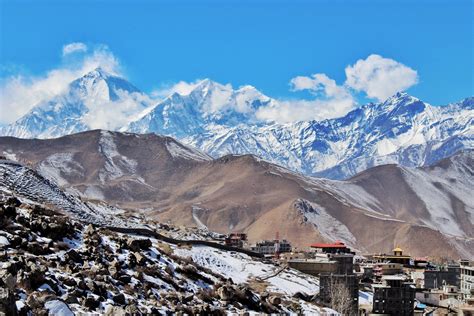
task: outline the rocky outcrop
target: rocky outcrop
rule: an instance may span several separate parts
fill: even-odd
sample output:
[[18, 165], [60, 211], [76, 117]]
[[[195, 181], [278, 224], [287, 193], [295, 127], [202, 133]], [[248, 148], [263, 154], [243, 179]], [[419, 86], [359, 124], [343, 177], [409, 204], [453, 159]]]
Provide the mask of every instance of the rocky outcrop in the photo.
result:
[[60, 308], [77, 314], [132, 315], [167, 313], [195, 315], [200, 314], [212, 314], [221, 315], [231, 312], [253, 311], [263, 313], [279, 313], [291, 311], [290, 304], [284, 304], [278, 298], [268, 297], [244, 284], [235, 284], [226, 277], [196, 264], [192, 260], [175, 255], [172, 250], [177, 246], [142, 235], [136, 230], [133, 235], [98, 226], [86, 225], [47, 207], [0, 196], [0, 211], [3, 215], [0, 224], [0, 239], [8, 241], [2, 243], [0, 274], [0, 314], [11, 315], [21, 314], [46, 315], [50, 309]]

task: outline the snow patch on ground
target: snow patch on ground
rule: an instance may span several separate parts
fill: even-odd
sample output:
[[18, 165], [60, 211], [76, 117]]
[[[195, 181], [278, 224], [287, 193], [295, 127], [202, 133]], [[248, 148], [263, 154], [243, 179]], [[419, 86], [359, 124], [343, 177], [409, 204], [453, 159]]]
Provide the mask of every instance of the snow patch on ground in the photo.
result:
[[45, 307], [48, 311], [49, 316], [50, 315], [61, 316], [74, 316], [74, 314], [65, 303], [59, 300], [53, 300], [45, 303]]
[[312, 206], [312, 209], [300, 209], [304, 217], [315, 226], [322, 235], [331, 240], [342, 240], [347, 244], [353, 247], [356, 245], [357, 241], [355, 237], [346, 226], [341, 222], [335, 218], [330, 215], [324, 208], [316, 204], [307, 202]]
[[10, 244], [7, 238], [3, 236], [0, 236], [0, 247], [3, 246], [8, 246]]
[[38, 167], [38, 172], [45, 177], [55, 182], [61, 186], [65, 186], [69, 184], [67, 180], [61, 175], [63, 174], [70, 175], [76, 173], [81, 173], [77, 170], [82, 170], [82, 166], [81, 166], [73, 160], [73, 153], [67, 153], [57, 153], [47, 157]]
[[[246, 283], [257, 277], [265, 277], [270, 276], [277, 272], [281, 267], [252, 260], [249, 256], [239, 253], [231, 253], [204, 246], [194, 246], [190, 249], [184, 249], [178, 248], [174, 250], [174, 254], [184, 257], [189, 257], [198, 265], [208, 268], [233, 280], [235, 283]], [[264, 280], [270, 284], [268, 290], [280, 292], [292, 295], [298, 292], [309, 294], [315, 294], [319, 292], [319, 280], [315, 277], [310, 276], [291, 269], [287, 269], [277, 275]]]
[[187, 159], [188, 160], [207, 161], [211, 160], [211, 158], [205, 154], [195, 149], [177, 143], [173, 141], [166, 142], [167, 151], [173, 156], [173, 157]]
[[112, 134], [108, 131], [101, 131], [101, 137], [99, 141], [99, 150], [104, 156], [106, 161], [103, 168], [99, 172], [99, 178], [102, 183], [104, 183], [108, 180], [113, 180], [121, 177], [127, 174], [134, 174], [136, 170], [137, 162], [134, 160], [124, 156], [119, 153]]
[[100, 200], [104, 200], [104, 195], [102, 191], [99, 187], [93, 186], [88, 186], [86, 190], [85, 189], [84, 194], [87, 198]]
[[12, 150], [8, 149], [7, 151], [3, 151], [3, 156], [5, 156], [5, 158], [9, 160], [16, 161], [18, 160], [16, 155]]
[[192, 208], [192, 214], [193, 218], [196, 223], [198, 227], [199, 228], [203, 229], [208, 230], [207, 226], [199, 219], [198, 212], [202, 210], [203, 209], [197, 206], [193, 205]]

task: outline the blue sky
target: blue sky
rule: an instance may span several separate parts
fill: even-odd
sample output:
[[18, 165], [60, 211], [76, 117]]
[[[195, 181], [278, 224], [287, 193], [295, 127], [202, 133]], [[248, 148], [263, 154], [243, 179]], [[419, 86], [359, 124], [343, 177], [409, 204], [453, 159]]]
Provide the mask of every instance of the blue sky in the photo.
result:
[[[320, 73], [335, 80], [338, 85], [343, 85], [346, 80], [345, 68], [373, 54], [395, 61], [417, 72], [417, 82], [410, 85], [407, 92], [433, 104], [444, 104], [473, 95], [473, 1], [421, 1], [232, 1], [16, 1], [0, 0], [0, 78], [5, 79], [18, 74], [40, 76], [71, 61], [74, 57], [62, 58], [63, 45], [74, 42], [86, 43], [89, 52], [98, 45], [106, 45], [120, 63], [120, 67], [128, 79], [141, 89], [148, 92], [161, 86], [183, 80], [189, 82], [206, 77], [235, 86], [250, 84], [272, 97], [292, 98], [308, 91], [296, 93], [290, 90], [289, 82], [292, 78]], [[353, 92], [361, 103], [370, 99], [364, 89]]]

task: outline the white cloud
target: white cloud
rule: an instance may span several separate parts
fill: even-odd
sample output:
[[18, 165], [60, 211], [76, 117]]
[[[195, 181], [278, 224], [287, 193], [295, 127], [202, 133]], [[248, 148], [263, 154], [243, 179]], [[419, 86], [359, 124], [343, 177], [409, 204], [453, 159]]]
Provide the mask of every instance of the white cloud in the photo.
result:
[[62, 51], [64, 56], [74, 53], [79, 52], [86, 52], [87, 50], [88, 49], [86, 44], [79, 42], [75, 42], [71, 43], [64, 45]]
[[129, 121], [131, 117], [135, 116], [151, 105], [153, 101], [144, 94], [135, 92], [131, 93], [118, 89], [117, 94], [119, 98], [115, 101], [111, 101], [106, 99], [92, 100], [89, 99], [86, 105], [90, 111], [84, 117], [83, 122], [88, 125], [92, 129], [99, 129], [116, 130], [126, 125]]
[[319, 74], [314, 74], [310, 77], [299, 76], [291, 79], [290, 83], [293, 87], [293, 91], [308, 90], [312, 91], [315, 93], [321, 92], [328, 97], [350, 97], [350, 92], [346, 88], [342, 86], [338, 86], [335, 81], [324, 74], [318, 73]]
[[323, 74], [314, 74], [309, 77], [305, 76], [299, 76], [291, 79], [290, 83], [293, 91], [309, 90], [317, 97], [312, 100], [280, 100], [266, 107], [261, 108], [256, 112], [257, 119], [274, 121], [282, 123], [295, 121], [328, 119], [342, 116], [355, 107], [356, 103], [354, 98], [346, 87], [337, 85], [336, 81]]
[[256, 114], [258, 119], [275, 121], [282, 123], [294, 121], [317, 119], [318, 120], [340, 117], [346, 114], [357, 106], [356, 98], [353, 91], [364, 92], [367, 97], [382, 101], [400, 91], [406, 90], [418, 82], [418, 76], [416, 71], [392, 59], [373, 54], [364, 59], [358, 60], [354, 65], [350, 65], [345, 68], [346, 80], [343, 85], [338, 85], [336, 81], [321, 73], [305, 76], [298, 76], [290, 80], [290, 84], [293, 91], [308, 90], [316, 97], [312, 100], [280, 100], [258, 110]]
[[41, 76], [17, 75], [1, 79], [0, 82], [0, 109], [2, 114], [0, 116], [0, 124], [7, 124], [14, 121], [28, 112], [33, 107], [39, 103], [52, 97], [66, 90], [70, 82], [99, 67], [112, 74], [118, 75], [122, 73], [119, 61], [110, 51], [107, 46], [101, 45], [95, 48], [91, 53], [86, 55], [72, 63], [64, 63], [59, 67], [48, 72]]
[[332, 98], [328, 99], [304, 100], [278, 100], [270, 105], [265, 107], [259, 108], [256, 113], [257, 120], [274, 121], [280, 123], [285, 123], [297, 121], [319, 120], [339, 117], [344, 115], [352, 109], [354, 108], [354, 100], [350, 98]]
[[163, 84], [160, 88], [156, 89], [151, 92], [151, 96], [155, 98], [164, 98], [169, 96], [173, 94], [173, 93], [177, 93], [181, 95], [187, 95], [193, 91], [198, 85], [198, 84], [203, 80], [199, 79], [192, 82], [180, 81], [176, 83], [168, 84]]
[[392, 59], [381, 57], [383, 56], [373, 54], [364, 59], [358, 60], [354, 65], [346, 67], [345, 71], [347, 79], [345, 84], [349, 87], [357, 91], [362, 91], [366, 93], [369, 98], [373, 98], [382, 101], [395, 94], [396, 92], [403, 91], [418, 83], [418, 75], [416, 71]]

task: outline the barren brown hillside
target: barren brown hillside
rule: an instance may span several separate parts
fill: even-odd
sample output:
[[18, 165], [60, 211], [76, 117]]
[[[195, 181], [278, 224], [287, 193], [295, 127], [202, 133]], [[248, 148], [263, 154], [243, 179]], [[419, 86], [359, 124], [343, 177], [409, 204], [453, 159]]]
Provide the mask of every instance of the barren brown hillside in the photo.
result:
[[472, 163], [472, 152], [461, 153], [435, 166], [424, 169], [411, 169], [388, 165], [370, 169], [347, 181], [336, 181], [304, 177], [253, 156], [225, 156], [215, 160], [170, 138], [150, 134], [142, 135], [101, 131], [91, 131], [49, 140], [30, 140], [5, 137], [0, 138], [0, 153], [10, 158], [30, 162], [41, 173], [70, 191], [74, 191], [89, 199], [101, 199], [132, 211], [144, 212], [161, 220], [183, 225], [206, 226], [211, 230], [226, 233], [233, 231], [247, 232], [251, 241], [274, 237], [277, 231], [296, 246], [304, 247], [315, 241], [341, 239], [362, 252], [388, 252], [396, 245], [400, 245], [413, 255], [464, 257], [473, 255], [473, 217], [474, 201], [469, 191], [473, 184]]

